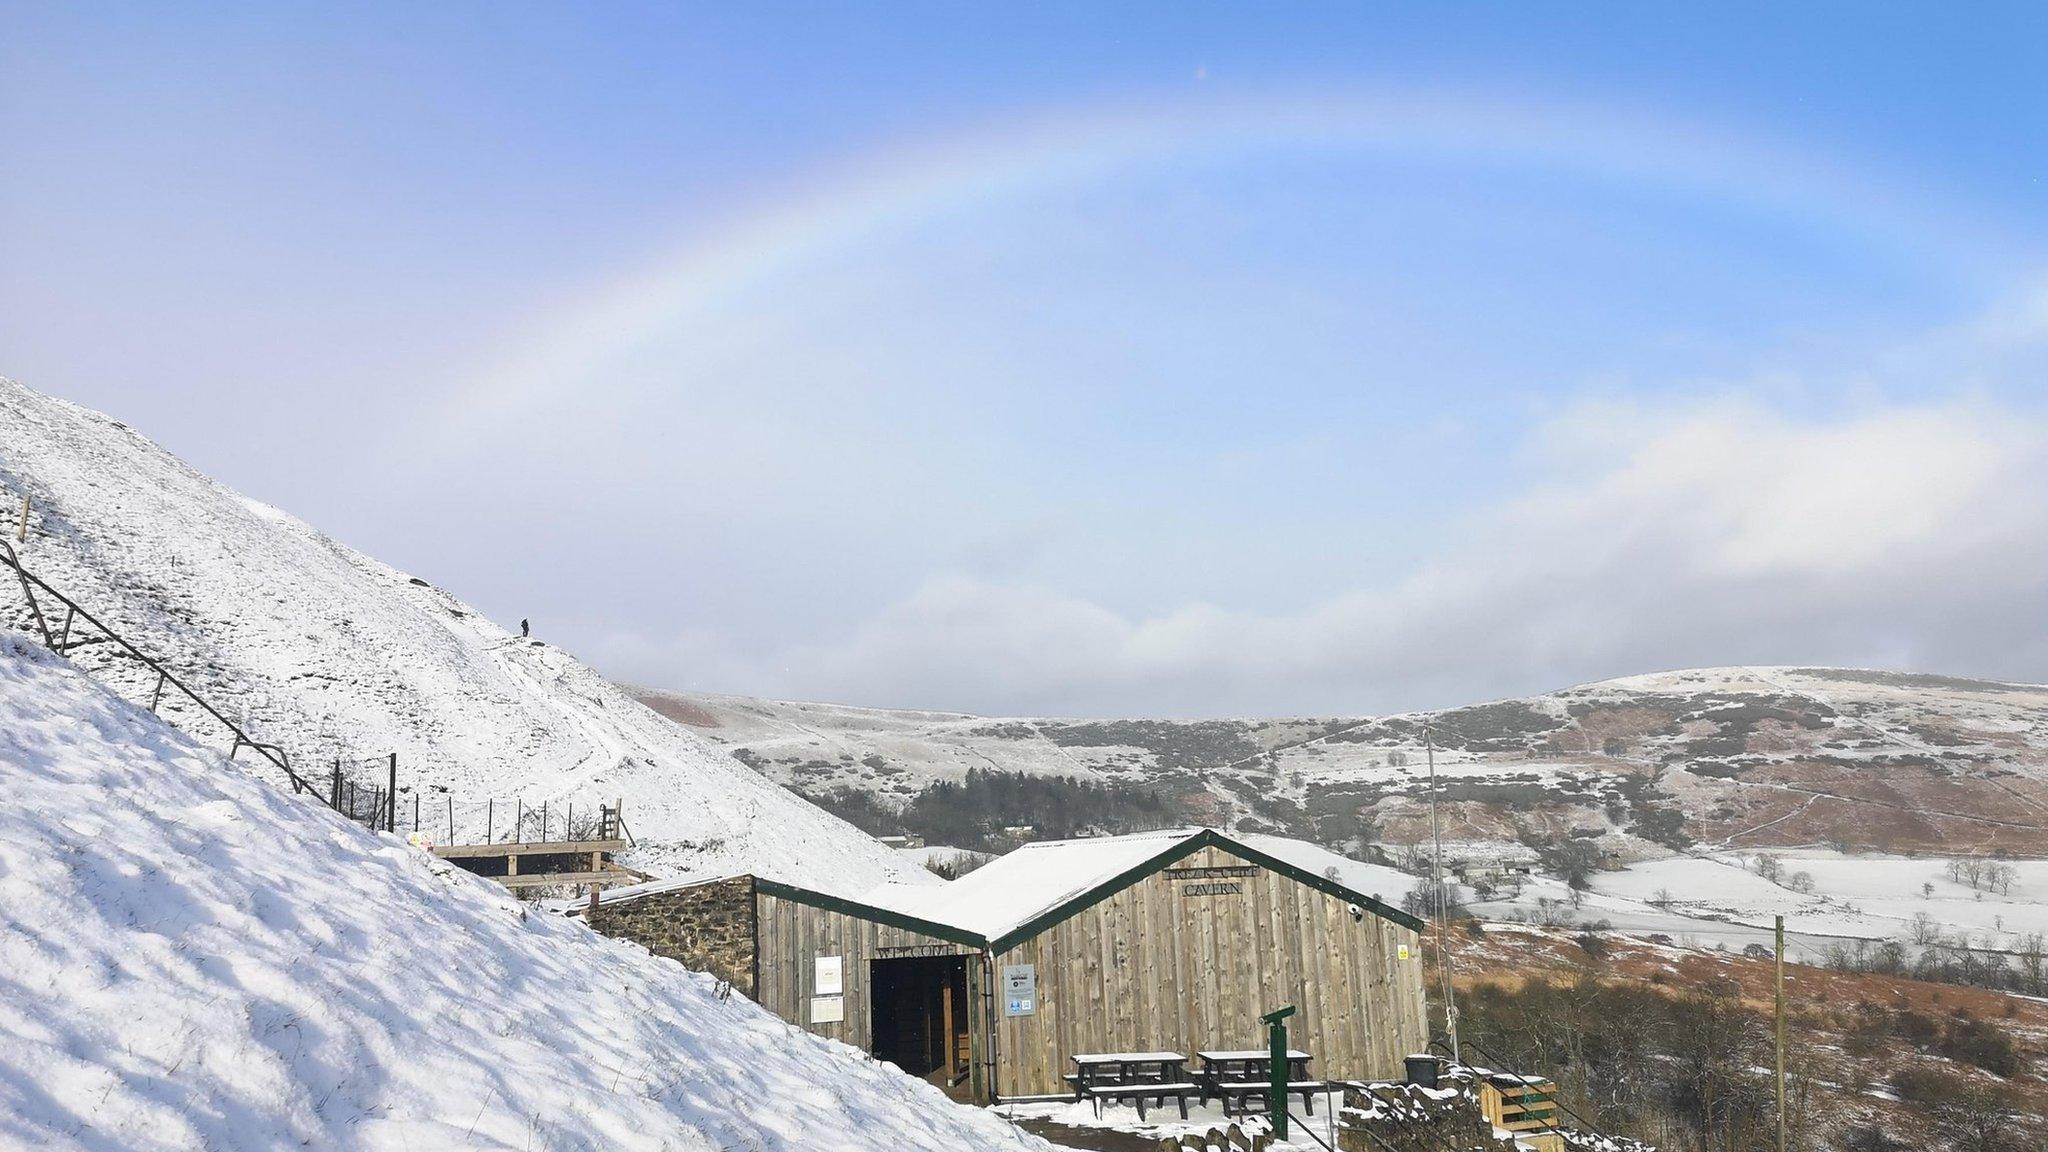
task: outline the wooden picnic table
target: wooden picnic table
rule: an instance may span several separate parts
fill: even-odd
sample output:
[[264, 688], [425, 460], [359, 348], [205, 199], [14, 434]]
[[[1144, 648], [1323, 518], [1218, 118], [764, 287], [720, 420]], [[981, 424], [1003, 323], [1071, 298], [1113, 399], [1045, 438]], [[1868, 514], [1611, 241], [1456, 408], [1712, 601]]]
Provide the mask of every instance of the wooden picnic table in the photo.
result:
[[[1234, 1106], [1248, 1108], [1250, 1099], [1263, 1098], [1271, 1089], [1272, 1055], [1268, 1049], [1248, 1050], [1206, 1050], [1196, 1052], [1204, 1066], [1195, 1075], [1202, 1104], [1213, 1096], [1222, 1099], [1226, 1115], [1234, 1114]], [[1308, 1066], [1313, 1057], [1307, 1052], [1290, 1049], [1284, 1054], [1288, 1064], [1286, 1090], [1289, 1095], [1300, 1095], [1309, 1114], [1313, 1116], [1314, 1096], [1328, 1086], [1309, 1078]]]
[[1198, 1086], [1185, 1075], [1186, 1055], [1175, 1052], [1127, 1052], [1123, 1053], [1084, 1054], [1072, 1056], [1077, 1071], [1066, 1078], [1074, 1084], [1077, 1098], [1087, 1097], [1094, 1101], [1096, 1114], [1100, 1117], [1105, 1101], [1124, 1099], [1134, 1102], [1143, 1121], [1148, 1100], [1157, 1100], [1162, 1107], [1168, 1099], [1176, 1100], [1182, 1118], [1187, 1118], [1187, 1098]]

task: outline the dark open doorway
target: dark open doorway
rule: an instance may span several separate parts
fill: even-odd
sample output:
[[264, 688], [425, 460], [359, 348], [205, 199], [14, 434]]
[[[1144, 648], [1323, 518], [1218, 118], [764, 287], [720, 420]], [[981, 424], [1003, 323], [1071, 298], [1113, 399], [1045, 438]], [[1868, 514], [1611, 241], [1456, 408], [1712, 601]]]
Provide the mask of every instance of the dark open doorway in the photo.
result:
[[872, 1054], [950, 1090], [966, 1082], [970, 1063], [966, 958], [960, 955], [872, 960], [871, 964], [872, 1018]]

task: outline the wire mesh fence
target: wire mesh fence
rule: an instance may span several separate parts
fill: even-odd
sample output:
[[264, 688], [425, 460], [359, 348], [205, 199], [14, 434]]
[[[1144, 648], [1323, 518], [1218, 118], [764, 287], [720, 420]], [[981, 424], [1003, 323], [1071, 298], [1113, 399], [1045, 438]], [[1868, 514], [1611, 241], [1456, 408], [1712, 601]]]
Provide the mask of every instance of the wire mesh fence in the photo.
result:
[[397, 787], [397, 755], [392, 753], [372, 758], [336, 758], [332, 761], [327, 782], [327, 802], [336, 812], [373, 830], [396, 831]]
[[622, 801], [546, 800], [534, 805], [520, 797], [459, 800], [451, 793], [422, 793], [408, 791], [400, 794], [400, 830], [409, 829], [439, 845], [573, 843], [629, 839], [622, 816]]

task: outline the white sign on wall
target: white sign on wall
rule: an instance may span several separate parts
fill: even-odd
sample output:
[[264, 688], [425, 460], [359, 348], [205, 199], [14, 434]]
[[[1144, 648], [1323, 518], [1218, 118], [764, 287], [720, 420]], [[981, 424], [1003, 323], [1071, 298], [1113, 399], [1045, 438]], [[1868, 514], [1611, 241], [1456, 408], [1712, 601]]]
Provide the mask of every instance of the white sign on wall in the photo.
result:
[[1035, 1015], [1037, 1002], [1035, 969], [1034, 965], [1016, 965], [1003, 968], [1003, 1014], [1008, 1017]]
[[844, 1021], [844, 997], [835, 995], [814, 997], [810, 1001], [810, 1022], [814, 1024]]
[[843, 993], [842, 956], [820, 956], [815, 959], [814, 986], [814, 996], [839, 996]]

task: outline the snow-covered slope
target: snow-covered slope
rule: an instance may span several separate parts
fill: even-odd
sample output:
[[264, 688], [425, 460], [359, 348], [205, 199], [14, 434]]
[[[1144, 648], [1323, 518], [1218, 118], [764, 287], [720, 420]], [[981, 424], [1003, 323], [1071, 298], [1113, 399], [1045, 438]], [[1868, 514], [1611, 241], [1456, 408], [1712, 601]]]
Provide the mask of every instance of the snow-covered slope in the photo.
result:
[[1337, 846], [1354, 840], [1365, 812], [1385, 845], [1413, 844], [1428, 836], [1426, 730], [1442, 791], [1445, 837], [1477, 851], [1530, 838], [1595, 835], [1626, 856], [1697, 844], [1735, 849], [1827, 845], [1898, 851], [2048, 854], [2048, 687], [1891, 672], [1816, 668], [1731, 667], [1641, 675], [1436, 712], [1377, 717], [1178, 721], [993, 718], [796, 703], [634, 689], [648, 704], [775, 778], [816, 796], [855, 789], [898, 809], [929, 785], [979, 768], [1143, 786], [1169, 798], [1175, 819], [1245, 829], [1271, 829]]
[[953, 1104], [928, 1085], [777, 1020], [742, 997], [720, 998], [712, 979], [521, 904], [498, 888], [256, 780], [21, 637], [0, 633], [0, 1047], [0, 1147], [104, 1149], [876, 1149], [985, 1150], [1047, 1147], [991, 1114]]
[[[642, 843], [628, 862], [669, 876], [744, 869], [834, 889], [858, 890], [888, 879], [920, 883], [926, 874], [857, 831], [765, 780], [721, 750], [661, 719], [562, 651], [517, 638], [446, 593], [334, 542], [300, 521], [220, 486], [114, 420], [0, 378], [0, 487], [33, 500], [24, 564], [150, 651], [187, 673], [261, 739], [280, 744], [300, 766], [399, 753], [403, 785], [423, 796], [422, 827], [435, 834], [452, 798], [480, 836], [485, 800], [493, 797], [501, 834], [514, 807], [547, 804], [557, 819], [571, 801], [588, 814], [601, 801], [624, 798], [628, 826]], [[146, 700], [153, 682], [102, 648], [81, 649], [74, 658], [134, 701]], [[11, 584], [0, 588], [0, 625], [28, 630], [28, 617]], [[218, 735], [172, 700], [167, 714], [206, 741]]]

